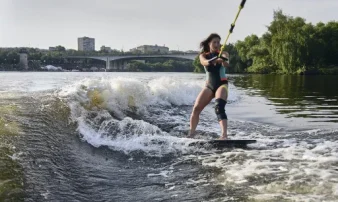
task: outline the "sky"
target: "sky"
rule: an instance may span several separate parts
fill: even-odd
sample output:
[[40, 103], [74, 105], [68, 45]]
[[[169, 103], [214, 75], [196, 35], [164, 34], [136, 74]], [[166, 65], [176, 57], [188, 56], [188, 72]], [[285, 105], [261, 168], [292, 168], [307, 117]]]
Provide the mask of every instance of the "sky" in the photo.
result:
[[[68, 49], [77, 49], [77, 38], [85, 36], [95, 38], [95, 46], [97, 51], [103, 45], [116, 49], [126, 51], [139, 45], [164, 45], [173, 50], [199, 50], [199, 43], [211, 33], [215, 32], [221, 35], [223, 42], [226, 37], [231, 24], [234, 20], [241, 0], [221, 0], [215, 1], [203, 0], [71, 0], [0, 0], [0, 47], [32, 47], [46, 49], [51, 46], [63, 45]], [[266, 27], [272, 20], [274, 10], [282, 9], [285, 14], [301, 17], [312, 23], [326, 22], [338, 19], [338, 0], [248, 0], [237, 21], [236, 26], [228, 42], [235, 42], [242, 39], [251, 34], [261, 35], [267, 31]]]

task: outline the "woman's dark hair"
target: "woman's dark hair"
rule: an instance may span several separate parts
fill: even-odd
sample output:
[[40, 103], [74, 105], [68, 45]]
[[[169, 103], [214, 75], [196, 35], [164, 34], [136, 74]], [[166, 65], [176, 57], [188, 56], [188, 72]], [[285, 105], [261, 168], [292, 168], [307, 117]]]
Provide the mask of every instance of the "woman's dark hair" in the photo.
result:
[[221, 37], [219, 35], [215, 33], [211, 33], [207, 38], [200, 43], [201, 53], [205, 52], [209, 52], [210, 50], [209, 43], [213, 40], [211, 39], [217, 38], [221, 39]]

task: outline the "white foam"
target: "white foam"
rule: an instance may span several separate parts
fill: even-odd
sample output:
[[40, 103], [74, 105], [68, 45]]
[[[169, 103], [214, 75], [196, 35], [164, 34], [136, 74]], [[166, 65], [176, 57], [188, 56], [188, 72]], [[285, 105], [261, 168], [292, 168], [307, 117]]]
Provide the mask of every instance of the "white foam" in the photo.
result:
[[150, 105], [169, 105], [173, 104], [178, 105], [192, 104], [201, 89], [200, 83], [195, 81], [181, 81], [170, 78], [161, 78], [152, 80], [148, 83], [142, 82], [136, 79], [121, 77], [109, 79], [85, 79], [62, 89], [58, 94], [58, 96], [70, 98], [80, 103], [88, 103], [90, 100], [89, 93], [96, 91], [103, 100], [102, 107], [109, 110], [116, 111], [117, 109], [124, 110], [132, 106], [138, 109], [143, 109]]
[[77, 118], [78, 128], [83, 140], [94, 146], [94, 147], [107, 146], [117, 151], [120, 151], [127, 154], [134, 151], [141, 151], [150, 156], [162, 156], [171, 153], [178, 153], [176, 152], [186, 153], [191, 152], [193, 148], [186, 145], [196, 140], [184, 138], [180, 138], [168, 135], [168, 134], [162, 131], [157, 127], [141, 120], [134, 120], [131, 118], [127, 117], [120, 121], [113, 119], [108, 119], [102, 123], [98, 129], [94, 129], [89, 120], [81, 116]]
[[[189, 150], [186, 145], [190, 140], [174, 137], [162, 131], [157, 127], [142, 120], [137, 120], [127, 117], [127, 112], [143, 116], [149, 113], [150, 106], [153, 111], [154, 108], [162, 114], [160, 118], [171, 123], [178, 122], [182, 122], [184, 117], [176, 115], [172, 116], [172, 105], [193, 105], [198, 94], [204, 85], [204, 81], [192, 80], [182, 80], [172, 77], [163, 77], [151, 80], [148, 82], [133, 78], [117, 77], [118, 78], [85, 79], [65, 87], [58, 91], [56, 95], [61, 98], [66, 100], [71, 110], [71, 116], [72, 120], [78, 123], [78, 129], [81, 134], [83, 139], [95, 147], [104, 146], [109, 146], [114, 149], [126, 152], [141, 150], [147, 152], [152, 152], [159, 151], [164, 153]], [[237, 96], [236, 91], [232, 91], [228, 97], [236, 101]], [[163, 142], [160, 144], [153, 144], [154, 140]], [[114, 128], [113, 132], [108, 130]], [[117, 134], [107, 134], [108, 132]], [[162, 145], [170, 145], [165, 147]]]
[[165, 104], [186, 105], [192, 105], [203, 86], [202, 82], [194, 80], [186, 81], [176, 80], [170, 77], [165, 77], [157, 79], [151, 80], [148, 84], [150, 92], [157, 98], [153, 100], [157, 103]]
[[[155, 177], [156, 176], [169, 177], [169, 176], [172, 172], [173, 171], [168, 171], [164, 170], [166, 171], [162, 171], [159, 173], [158, 174], [152, 173], [147, 174], [147, 177]], [[173, 187], [175, 187], [174, 185]]]
[[11, 155], [7, 155], [8, 157], [15, 161], [16, 160], [20, 159], [20, 157], [25, 153], [21, 152], [17, 152], [19, 153], [14, 153]]
[[224, 169], [222, 181], [218, 183], [225, 185], [230, 183], [239, 186], [246, 186], [253, 183], [256, 185], [251, 187], [256, 189], [258, 193], [249, 197], [259, 200], [273, 200], [275, 196], [282, 197], [293, 200], [302, 200], [302, 201], [337, 198], [338, 177], [337, 165], [338, 161], [338, 142], [319, 140], [314, 145], [304, 141], [294, 141], [284, 140], [283, 147], [271, 148], [264, 150], [242, 150], [240, 149], [215, 155], [211, 155], [202, 159], [202, 165], [216, 167]]
[[50, 194], [49, 190], [48, 189], [45, 193], [41, 193], [41, 196], [45, 197], [44, 198], [44, 199], [48, 199], [48, 198]]
[[52, 65], [49, 65], [41, 67], [41, 69], [51, 71], [61, 71], [62, 69], [62, 67], [56, 67]]
[[92, 101], [90, 95], [94, 92], [103, 102], [98, 106], [103, 109], [109, 110], [117, 114], [121, 115], [124, 113], [121, 111], [128, 109], [131, 105], [139, 110], [141, 110], [148, 105], [150, 98], [150, 93], [142, 82], [135, 79], [131, 79], [118, 77], [110, 80], [108, 79], [86, 79], [66, 87], [61, 90], [58, 95], [64, 98], [68, 98], [77, 104], [82, 104], [80, 105], [88, 104]]

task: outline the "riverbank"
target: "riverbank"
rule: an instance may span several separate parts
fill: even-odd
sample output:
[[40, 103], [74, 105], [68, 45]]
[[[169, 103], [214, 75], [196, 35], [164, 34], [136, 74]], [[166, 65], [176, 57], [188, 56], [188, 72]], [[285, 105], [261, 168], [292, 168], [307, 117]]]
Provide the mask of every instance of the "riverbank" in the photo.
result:
[[[321, 68], [315, 69], [303, 71], [299, 71], [294, 73], [285, 73], [281, 72], [267, 73], [269, 74], [286, 75], [338, 75], [338, 67], [330, 66], [332, 67], [324, 68], [325, 67]], [[252, 74], [256, 74], [258, 73], [254, 73]]]

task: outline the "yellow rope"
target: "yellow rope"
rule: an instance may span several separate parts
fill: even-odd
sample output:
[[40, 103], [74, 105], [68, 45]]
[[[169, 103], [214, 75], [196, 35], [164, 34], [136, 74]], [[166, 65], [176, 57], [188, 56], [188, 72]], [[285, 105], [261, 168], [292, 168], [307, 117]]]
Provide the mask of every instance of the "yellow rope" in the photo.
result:
[[244, 6], [245, 1], [242, 1], [241, 6], [240, 4], [239, 9], [236, 16], [234, 21], [231, 25], [231, 29], [230, 29], [225, 41], [221, 48], [221, 50], [219, 54], [219, 58], [221, 56], [224, 49], [229, 38], [231, 33], [232, 33], [232, 30], [234, 27], [240, 13]]

